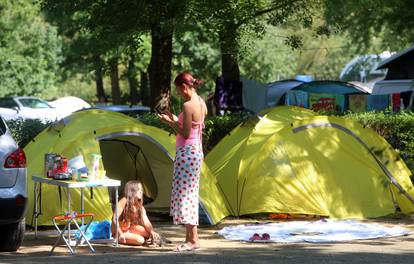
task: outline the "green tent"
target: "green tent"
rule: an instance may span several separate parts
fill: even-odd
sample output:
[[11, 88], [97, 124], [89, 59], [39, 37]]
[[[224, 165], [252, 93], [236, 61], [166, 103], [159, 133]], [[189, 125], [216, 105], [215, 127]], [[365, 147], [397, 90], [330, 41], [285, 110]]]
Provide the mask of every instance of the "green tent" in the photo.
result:
[[250, 214], [271, 212], [328, 216], [334, 218], [364, 218], [384, 216], [395, 212], [398, 205], [404, 213], [414, 212], [414, 187], [409, 177], [411, 173], [389, 144], [372, 129], [366, 128], [353, 121], [331, 116], [320, 116], [309, 110], [297, 107], [282, 106], [267, 110], [259, 117], [253, 118], [238, 126], [227, 136], [220, 141], [207, 156], [205, 162], [211, 171], [216, 186], [225, 202], [228, 214], [235, 216]]

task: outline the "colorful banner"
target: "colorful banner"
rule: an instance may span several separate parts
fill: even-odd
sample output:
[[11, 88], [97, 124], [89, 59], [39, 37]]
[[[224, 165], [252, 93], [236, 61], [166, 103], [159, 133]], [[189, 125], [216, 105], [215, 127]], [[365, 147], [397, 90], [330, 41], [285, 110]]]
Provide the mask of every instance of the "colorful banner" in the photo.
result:
[[345, 108], [345, 97], [343, 94], [339, 94], [317, 93], [309, 93], [309, 104], [311, 109], [315, 110], [319, 110], [324, 109], [322, 110], [337, 111], [342, 112]]

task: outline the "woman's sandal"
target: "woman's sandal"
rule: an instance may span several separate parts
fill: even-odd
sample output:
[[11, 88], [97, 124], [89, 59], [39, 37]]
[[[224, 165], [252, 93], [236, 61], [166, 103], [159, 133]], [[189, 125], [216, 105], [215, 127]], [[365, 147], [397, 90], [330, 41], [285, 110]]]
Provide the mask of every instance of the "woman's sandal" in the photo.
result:
[[187, 243], [182, 243], [184, 244], [180, 244], [176, 247], [175, 251], [178, 252], [192, 252], [196, 251], [200, 249], [200, 247], [196, 246], [191, 246]]

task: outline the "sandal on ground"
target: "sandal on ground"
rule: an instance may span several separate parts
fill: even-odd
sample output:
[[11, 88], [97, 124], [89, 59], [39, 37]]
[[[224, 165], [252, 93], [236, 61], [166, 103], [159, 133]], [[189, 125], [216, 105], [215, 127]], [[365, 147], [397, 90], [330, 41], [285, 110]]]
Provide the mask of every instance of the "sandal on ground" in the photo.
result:
[[249, 241], [253, 241], [262, 240], [262, 238], [259, 234], [255, 233], [252, 237], [249, 238]]
[[263, 233], [262, 236], [262, 240], [270, 240], [270, 235], [267, 233]]
[[182, 243], [184, 244], [180, 244], [176, 247], [175, 251], [178, 252], [192, 252], [196, 251], [200, 249], [198, 246], [191, 246], [187, 243]]

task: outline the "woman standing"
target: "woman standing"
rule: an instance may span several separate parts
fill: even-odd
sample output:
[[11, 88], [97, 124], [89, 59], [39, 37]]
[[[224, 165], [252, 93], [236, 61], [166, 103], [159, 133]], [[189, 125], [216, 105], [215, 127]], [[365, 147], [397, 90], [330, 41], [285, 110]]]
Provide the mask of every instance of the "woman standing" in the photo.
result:
[[197, 93], [197, 89], [203, 82], [195, 78], [189, 73], [185, 72], [178, 75], [175, 79], [174, 83], [177, 89], [177, 93], [184, 99], [183, 110], [178, 117], [169, 112], [161, 113], [158, 114], [159, 118], [176, 131], [176, 155], [174, 163], [174, 173], [173, 177], [171, 201], [170, 213], [173, 218], [174, 224], [184, 224], [186, 228], [186, 238], [184, 243], [177, 246], [177, 251], [189, 251], [199, 249], [199, 244], [197, 228], [198, 224], [199, 196], [199, 182], [201, 166], [203, 158], [202, 137], [202, 130], [204, 127], [204, 119], [207, 114], [207, 108], [205, 103]]

